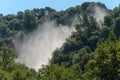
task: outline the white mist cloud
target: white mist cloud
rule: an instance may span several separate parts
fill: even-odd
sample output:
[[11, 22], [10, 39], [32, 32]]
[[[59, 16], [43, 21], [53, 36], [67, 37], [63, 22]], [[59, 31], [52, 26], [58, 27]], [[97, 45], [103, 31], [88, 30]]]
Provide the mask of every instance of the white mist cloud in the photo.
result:
[[54, 50], [58, 47], [61, 47], [64, 42], [65, 42], [66, 38], [70, 35], [73, 30], [74, 32], [74, 27], [70, 27], [61, 25], [57, 26], [54, 22], [47, 22], [45, 23], [40, 27], [32, 33], [26, 36], [25, 37], [21, 42], [21, 40], [19, 35], [21, 34], [17, 34], [17, 36], [13, 41], [14, 44], [17, 52], [18, 54], [18, 58], [15, 60], [18, 62], [24, 63], [27, 66], [31, 68], [33, 68], [37, 70], [43, 65], [44, 65], [48, 64], [49, 60], [50, 58], [51, 60], [51, 55]]
[[93, 5], [94, 14], [91, 14], [96, 18], [97, 22], [105, 20], [104, 19], [104, 18], [108, 13], [108, 11], [104, 8], [100, 7], [96, 5], [94, 7]]

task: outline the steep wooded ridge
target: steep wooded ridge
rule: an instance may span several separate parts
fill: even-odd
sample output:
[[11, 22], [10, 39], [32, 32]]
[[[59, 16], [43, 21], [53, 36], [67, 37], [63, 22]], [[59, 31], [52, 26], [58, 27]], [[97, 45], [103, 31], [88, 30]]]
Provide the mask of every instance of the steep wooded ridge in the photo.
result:
[[26, 10], [23, 12], [21, 11], [16, 14], [18, 15], [10, 14], [5, 16], [2, 14], [0, 14], [0, 36], [1, 36], [0, 40], [0, 44], [1, 46], [3, 42], [9, 43], [10, 42], [12, 37], [16, 35], [15, 34], [21, 31], [26, 33], [30, 32], [34, 30], [39, 26], [37, 25], [42, 25], [45, 21], [49, 21], [54, 20], [57, 24], [68, 25], [72, 25], [73, 22], [75, 17], [78, 15], [83, 14], [81, 13], [93, 14], [95, 11], [91, 8], [94, 7], [96, 5], [97, 5], [102, 8], [109, 12], [109, 11], [105, 6], [104, 4], [98, 3], [93, 3], [95, 2], [91, 3], [87, 2], [85, 3], [80, 6], [73, 7], [66, 9], [68, 10], [57, 12], [56, 10], [49, 8], [51, 7], [42, 8], [40, 9], [36, 8], [32, 10]]
[[[104, 4], [97, 2], [99, 3], [91, 2], [85, 2], [80, 6], [72, 7], [64, 11], [57, 11], [48, 7], [41, 9], [26, 10], [23, 12], [18, 12], [17, 15], [8, 15], [4, 16], [0, 13], [0, 44], [1, 48], [0, 53], [0, 80], [120, 80], [120, 42], [119, 38], [120, 34], [120, 6], [115, 8], [114, 10], [108, 10]], [[24, 34], [28, 34], [32, 32], [39, 27], [41, 27], [37, 25], [41, 25], [45, 23], [47, 21], [54, 21], [57, 25], [61, 24], [62, 25], [74, 26], [76, 31], [72, 32], [71, 37], [67, 38], [65, 42], [61, 47], [56, 49], [53, 53], [52, 58], [49, 63], [48, 65], [44, 65], [43, 68], [39, 69], [37, 72], [33, 69], [28, 68], [23, 64], [14, 62], [17, 56], [17, 54], [13, 52], [14, 48], [14, 45], [12, 44], [12, 40], [16, 35], [16, 34], [20, 33], [20, 36], [21, 42], [24, 37]], [[73, 23], [74, 20], [74, 25]]]

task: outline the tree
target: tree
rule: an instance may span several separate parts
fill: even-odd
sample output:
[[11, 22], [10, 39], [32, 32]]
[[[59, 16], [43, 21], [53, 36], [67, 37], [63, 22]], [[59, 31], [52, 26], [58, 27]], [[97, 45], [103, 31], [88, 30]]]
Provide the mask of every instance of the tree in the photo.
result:
[[75, 65], [69, 68], [67, 68], [63, 66], [52, 65], [49, 65], [45, 66], [42, 70], [41, 68], [38, 72], [37, 80], [81, 80], [82, 78], [82, 72], [79, 66], [77, 65]]
[[1, 49], [0, 51], [1, 63], [1, 67], [2, 65], [4, 69], [7, 69], [8, 64], [9, 64], [13, 61], [15, 57], [15, 53], [12, 53], [9, 47], [5, 44], [4, 44]]
[[111, 31], [108, 41], [106, 41], [106, 42], [99, 45], [98, 46], [96, 50], [95, 51], [94, 55], [94, 59], [90, 60], [87, 65], [88, 67], [88, 71], [92, 72], [91, 73], [91, 76], [95, 78], [93, 79], [102, 80], [119, 80], [120, 78], [120, 64], [119, 66], [120, 60], [120, 40], [117, 40], [114, 33], [112, 32]]
[[118, 17], [115, 21], [115, 33], [117, 36], [118, 38], [120, 35], [120, 17]]
[[24, 27], [26, 31], [34, 31], [32, 30], [36, 29], [37, 25], [36, 26], [36, 21], [35, 16], [33, 12], [29, 10], [25, 10], [24, 17], [23, 16], [24, 23]]

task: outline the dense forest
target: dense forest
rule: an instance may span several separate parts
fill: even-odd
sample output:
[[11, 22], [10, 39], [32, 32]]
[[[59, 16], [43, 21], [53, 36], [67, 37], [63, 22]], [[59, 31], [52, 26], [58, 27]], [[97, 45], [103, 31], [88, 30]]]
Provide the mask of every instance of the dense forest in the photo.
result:
[[[40, 9], [26, 10], [24, 12], [20, 11], [15, 16], [14, 14], [6, 15], [0, 14], [0, 80], [120, 80], [120, 39], [119, 41], [120, 33], [120, 6], [115, 8], [112, 10], [108, 10], [104, 4], [97, 2], [99, 3], [90, 2], [86, 2], [79, 6], [68, 8], [67, 10], [63, 11], [57, 11], [48, 7]], [[22, 32], [26, 34], [30, 33], [36, 29], [38, 25], [43, 24], [46, 20], [49, 21], [54, 20], [59, 26], [59, 24], [66, 25], [72, 25], [73, 21], [75, 17], [77, 18], [74, 23], [74, 26], [76, 31], [72, 32], [71, 37], [67, 38], [65, 42], [61, 47], [54, 50], [52, 57], [50, 60], [48, 65], [44, 65], [42, 68], [37, 71], [34, 70], [29, 68], [25, 65], [24, 64], [15, 62], [14, 60], [17, 56], [12, 40], [15, 36], [17, 33]], [[103, 22], [97, 21], [97, 19], [91, 14], [94, 14], [94, 10], [92, 8], [96, 5], [103, 9], [108, 13], [104, 18]], [[23, 37], [21, 33], [21, 38]]]

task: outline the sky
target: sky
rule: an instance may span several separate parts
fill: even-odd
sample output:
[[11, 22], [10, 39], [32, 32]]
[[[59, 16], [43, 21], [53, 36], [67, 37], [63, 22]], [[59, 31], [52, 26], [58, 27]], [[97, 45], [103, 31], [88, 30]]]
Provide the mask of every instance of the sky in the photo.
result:
[[50, 7], [58, 11], [64, 10], [70, 7], [74, 7], [75, 6], [80, 5], [84, 2], [100, 2], [104, 3], [107, 7], [108, 9], [112, 9], [118, 6], [119, 6], [120, 2], [120, 0], [0, 0], [0, 13], [5, 14], [3, 15], [11, 14], [15, 14], [19, 11], [23, 11], [27, 9], [33, 10], [31, 9], [36, 8], [41, 8]]

